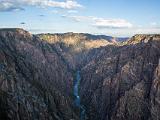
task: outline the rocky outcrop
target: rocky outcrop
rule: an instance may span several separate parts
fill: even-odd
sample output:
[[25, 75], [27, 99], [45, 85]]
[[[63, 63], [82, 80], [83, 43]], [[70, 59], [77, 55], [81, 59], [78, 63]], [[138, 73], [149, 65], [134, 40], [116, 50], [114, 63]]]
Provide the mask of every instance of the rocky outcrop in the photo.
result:
[[[53, 34], [47, 34], [33, 35], [26, 31], [21, 29], [1, 29], [0, 32], [0, 119], [5, 120], [79, 120], [81, 115], [86, 120], [160, 120], [160, 35], [136, 35], [127, 41], [118, 44], [114, 38], [106, 36], [96, 36], [88, 34], [77, 33]], [[76, 70], [79, 71], [76, 87], [75, 91], [73, 91], [74, 84], [74, 80], [76, 76]], [[75, 97], [80, 101], [79, 108], [74, 107]], [[72, 92], [76, 92], [76, 95]]]
[[155, 120], [159, 119], [159, 92], [159, 70], [160, 48], [160, 35], [136, 35], [128, 41], [119, 46], [107, 46], [98, 50], [100, 54], [82, 68], [82, 79], [80, 92], [81, 94], [81, 98], [86, 107], [88, 118], [90, 120], [145, 120], [149, 119], [151, 120]]
[[60, 120], [79, 119], [73, 109], [72, 99], [73, 79], [71, 72], [63, 60], [50, 45], [46, 42], [41, 40], [37, 37], [21, 29], [1, 29], [0, 32], [0, 118], [4, 120], [33, 120], [31, 119], [38, 120]]
[[150, 111], [151, 113], [152, 119], [156, 119], [154, 120], [159, 119], [160, 119], [160, 58], [159, 61], [158, 65], [155, 70], [154, 74], [153, 81], [151, 89], [150, 97], [151, 101], [151, 107], [150, 105], [151, 109]]

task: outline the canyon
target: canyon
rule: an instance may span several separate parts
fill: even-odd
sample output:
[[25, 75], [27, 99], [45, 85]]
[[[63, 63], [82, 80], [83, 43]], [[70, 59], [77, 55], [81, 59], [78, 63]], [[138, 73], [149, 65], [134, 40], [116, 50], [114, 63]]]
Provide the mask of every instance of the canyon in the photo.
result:
[[110, 36], [100, 35], [93, 35], [85, 33], [43, 34], [32, 34], [20, 28], [0, 29], [0, 119], [5, 120], [160, 120], [160, 34], [138, 34], [130, 38], [115, 38]]

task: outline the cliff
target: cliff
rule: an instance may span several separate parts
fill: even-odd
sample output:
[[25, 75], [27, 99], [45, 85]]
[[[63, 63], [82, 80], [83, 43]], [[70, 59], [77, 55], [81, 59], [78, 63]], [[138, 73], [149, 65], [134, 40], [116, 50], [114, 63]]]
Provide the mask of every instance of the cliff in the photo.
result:
[[151, 120], [155, 120], [160, 119], [159, 113], [160, 113], [159, 105], [160, 101], [159, 94], [160, 96], [159, 87], [160, 89], [159, 83], [160, 79], [159, 78], [160, 44], [160, 35], [136, 35], [122, 45], [118, 46], [107, 46], [103, 48], [98, 50], [99, 55], [92, 60], [92, 61], [82, 68], [82, 76], [81, 87], [80, 91], [82, 100], [87, 110], [88, 119], [91, 120]]
[[47, 120], [78, 119], [73, 109], [72, 98], [73, 78], [71, 73], [68, 69], [66, 65], [61, 58], [47, 42], [42, 41], [36, 36], [32, 35], [28, 32], [21, 29], [2, 29], [0, 32], [0, 118], [4, 120], [4, 119], [17, 120], [29, 120], [34, 119]]
[[[3, 120], [29, 120], [33, 119], [44, 120], [79, 120], [80, 116], [86, 120], [160, 120], [160, 47], [160, 35], [135, 35], [127, 41], [118, 44], [109, 40], [104, 40], [105, 36], [94, 36], [87, 34], [76, 34], [72, 33], [58, 34], [47, 34], [33, 35], [23, 29], [14, 29], [1, 29], [0, 32], [0, 118]], [[78, 109], [74, 104], [75, 96], [78, 101]], [[81, 115], [79, 109], [83, 109]], [[76, 70], [78, 75], [76, 80]], [[76, 88], [74, 92], [74, 87]]]

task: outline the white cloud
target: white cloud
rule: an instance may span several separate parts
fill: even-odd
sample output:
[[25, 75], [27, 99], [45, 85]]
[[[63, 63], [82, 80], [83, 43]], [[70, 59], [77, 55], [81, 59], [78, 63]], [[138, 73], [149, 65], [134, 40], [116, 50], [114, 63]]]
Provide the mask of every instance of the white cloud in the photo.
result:
[[160, 28], [160, 24], [157, 22], [151, 22], [150, 25], [152, 28]]
[[18, 5], [16, 5], [12, 2], [5, 0], [7, 1], [0, 1], [0, 11], [3, 11], [1, 12], [6, 11], [11, 11], [24, 10], [23, 8]]
[[151, 22], [150, 25], [152, 26], [156, 26], [158, 24], [155, 22]]
[[93, 25], [99, 28], [131, 28], [133, 25], [129, 22], [123, 19], [111, 19], [97, 18], [96, 20], [95, 18], [95, 23]]
[[74, 9], [84, 7], [78, 3], [76, 2], [78, 1], [72, 0], [66, 0], [62, 2], [53, 0], [2, 0], [4, 1], [0, 0], [0, 11], [12, 11], [18, 9], [24, 9], [24, 6], [31, 6], [42, 7], [46, 8], [44, 7], [54, 7], [66, 9]]
[[116, 29], [106, 29], [108, 30], [101, 29], [98, 31], [96, 31], [100, 33], [98, 34], [103, 34], [120, 37], [124, 37], [125, 36], [130, 37], [136, 34], [160, 34], [160, 28], [156, 28], [146, 27], [141, 28], [137, 27], [133, 27], [131, 28]]
[[159, 35], [160, 31], [160, 28], [156, 27], [158, 28], [147, 27], [149, 28], [141, 28], [137, 29], [139, 28], [135, 29], [135, 33], [138, 34], [157, 34], [158, 33]]
[[[51, 11], [51, 13], [56, 14], [58, 14], [62, 16], [63, 18], [64, 14], [73, 14], [78, 13], [78, 11], [76, 10], [67, 10], [66, 12], [66, 9], [62, 9], [60, 10], [55, 10]], [[66, 16], [68, 15], [64, 15]]]
[[76, 10], [69, 10], [66, 12], [71, 13], [78, 13], [78, 11]]
[[154, 22], [149, 23], [153, 26], [158, 25], [156, 24], [158, 23]]
[[98, 28], [130, 28], [134, 26], [129, 22], [127, 20], [121, 19], [110, 19], [100, 18], [92, 16], [64, 16], [62, 17], [66, 17], [78, 22], [88, 22], [93, 26], [97, 27]]
[[89, 16], [67, 16], [67, 15], [64, 17], [69, 18], [77, 22], [79, 22], [84, 21], [82, 22], [92, 21], [93, 17]]

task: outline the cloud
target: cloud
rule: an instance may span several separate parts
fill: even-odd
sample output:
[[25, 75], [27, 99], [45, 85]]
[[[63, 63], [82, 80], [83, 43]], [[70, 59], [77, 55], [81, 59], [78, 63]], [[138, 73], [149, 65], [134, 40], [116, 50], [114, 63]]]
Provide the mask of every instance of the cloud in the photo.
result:
[[0, 1], [0, 12], [10, 11], [14, 11], [25, 10], [23, 8], [18, 5], [17, 5], [10, 1]]
[[150, 25], [152, 26], [156, 26], [159, 25], [155, 22], [151, 22]]
[[77, 3], [77, 1], [73, 0], [66, 0], [62, 2], [53, 0], [2, 0], [4, 1], [0, 0], [0, 10], [1, 12], [6, 11], [22, 10], [24, 10], [24, 7], [27, 6], [34, 6], [43, 8], [50, 7], [56, 8], [71, 9], [75, 9], [83, 7], [81, 4]]
[[110, 19], [100, 18], [92, 16], [62, 16], [68, 18], [69, 18], [77, 22], [88, 22], [93, 26], [101, 29], [108, 28], [130, 28], [134, 26], [129, 22], [127, 20], [121, 19]]
[[66, 0], [65, 2], [61, 2], [50, 0], [17, 0], [20, 2], [26, 3], [27, 5], [27, 2], [29, 6], [30, 5], [42, 7], [55, 7], [67, 9], [74, 9], [82, 7], [83, 6], [79, 4], [75, 1], [71, 0]]
[[76, 10], [69, 10], [66, 12], [71, 13], [78, 13], [78, 11]]
[[123, 19], [109, 19], [97, 18], [96, 20], [95, 18], [95, 22], [96, 23], [92, 24], [98, 28], [131, 28], [133, 25], [129, 22]]
[[160, 28], [156, 27], [158, 28], [147, 27], [149, 28], [141, 28], [137, 29], [139, 28], [135, 29], [134, 33], [135, 32], [137, 34], [157, 34], [158, 33], [159, 35], [160, 31]]
[[70, 14], [74, 14], [78, 13], [78, 10], [72, 9], [69, 10], [63, 9], [58, 10], [60, 9], [57, 10], [56, 8], [55, 10], [49, 11], [54, 14], [58, 14], [63, 17], [69, 15]]
[[77, 22], [81, 22], [84, 21], [82, 22], [92, 21], [93, 17], [87, 16], [68, 16], [66, 15], [62, 17], [64, 17], [69, 18]]
[[160, 24], [157, 22], [151, 22], [150, 25], [151, 28], [160, 28]]

